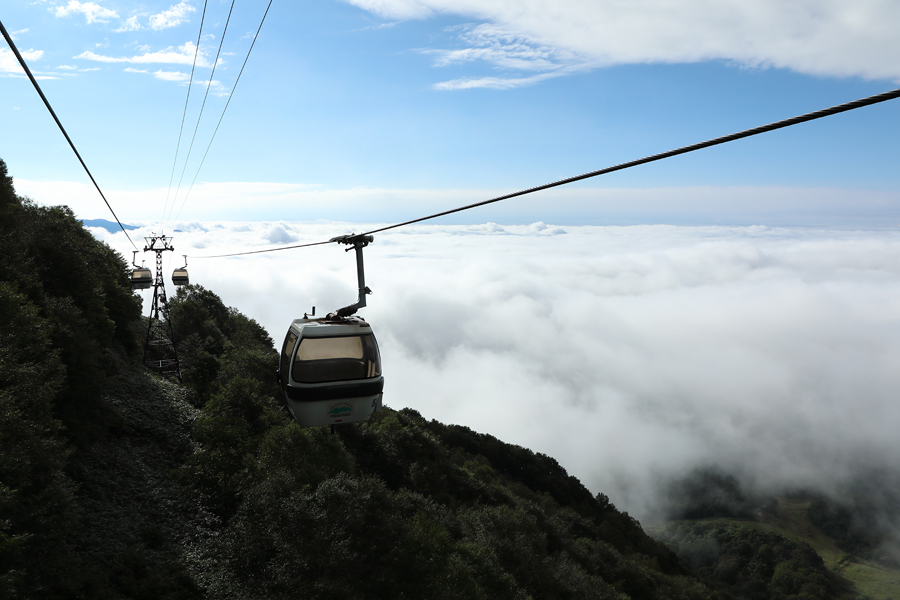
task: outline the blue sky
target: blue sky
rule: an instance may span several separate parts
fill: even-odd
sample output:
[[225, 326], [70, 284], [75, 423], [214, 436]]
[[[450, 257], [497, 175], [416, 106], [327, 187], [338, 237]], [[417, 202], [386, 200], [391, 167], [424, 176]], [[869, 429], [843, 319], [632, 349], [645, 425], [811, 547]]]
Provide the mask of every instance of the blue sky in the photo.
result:
[[[402, 0], [300, 3], [276, 0], [182, 215], [194, 218], [393, 221], [565, 177], [895, 88], [900, 78], [900, 10], [894, 2], [870, 0], [853, 4], [813, 1], [747, 3], [643, 0], [629, 3]], [[900, 224], [900, 175], [896, 137], [900, 120], [900, 100], [844, 115], [584, 182], [530, 201], [510, 203], [455, 218], [459, 222], [651, 222], [818, 223], [825, 212], [833, 225], [856, 211], [861, 198], [873, 227]], [[40, 0], [8, 3], [2, 18], [78, 147], [122, 220], [162, 219], [203, 4], [200, 0], [131, 3]], [[21, 191], [47, 203], [70, 203], [83, 218], [109, 217], [98, 196], [78, 187], [88, 180], [36, 95], [5, 49], [0, 56], [0, 152]], [[182, 187], [189, 187], [264, 10], [263, 0], [237, 0]], [[209, 1], [200, 56], [183, 136], [189, 143], [231, 2]], [[781, 197], [805, 198], [803, 211], [758, 210], [746, 204], [748, 189], [759, 199], [776, 187]], [[266, 184], [292, 191], [277, 198], [253, 193], [259, 186], [243, 185], [226, 210], [216, 199], [223, 183]], [[634, 206], [609, 190], [643, 190], [647, 198], [667, 198], [665, 210]], [[832, 208], [817, 210], [810, 190], [828, 190]], [[717, 190], [714, 200], [690, 203], [699, 187]], [[177, 185], [185, 151], [182, 146], [174, 176]]]

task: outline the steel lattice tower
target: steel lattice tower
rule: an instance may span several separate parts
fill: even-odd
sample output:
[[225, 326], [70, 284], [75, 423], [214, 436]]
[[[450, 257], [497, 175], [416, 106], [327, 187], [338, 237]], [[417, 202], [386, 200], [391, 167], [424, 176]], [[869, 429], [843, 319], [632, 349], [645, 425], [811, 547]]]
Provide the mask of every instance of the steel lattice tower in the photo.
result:
[[164, 235], [158, 236], [145, 237], [147, 244], [143, 250], [156, 252], [156, 273], [153, 288], [153, 296], [144, 351], [143, 361], [146, 367], [165, 376], [176, 377], [181, 381], [181, 374], [170, 317], [164, 281], [164, 276], [162, 264], [162, 256], [164, 251], [174, 251], [174, 247], [170, 245], [171, 239]]

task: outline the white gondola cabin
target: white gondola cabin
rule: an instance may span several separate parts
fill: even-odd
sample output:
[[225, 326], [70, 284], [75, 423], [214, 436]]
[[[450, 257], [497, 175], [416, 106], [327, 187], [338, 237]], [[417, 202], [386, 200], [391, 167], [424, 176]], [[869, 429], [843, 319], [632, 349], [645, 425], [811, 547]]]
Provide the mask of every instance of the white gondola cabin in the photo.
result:
[[133, 289], [149, 289], [153, 284], [153, 277], [149, 268], [141, 267], [137, 267], [132, 270], [130, 281]]
[[188, 272], [186, 268], [182, 267], [183, 268], [176, 268], [173, 272], [172, 277], [172, 281], [175, 286], [182, 286], [189, 285], [189, 279]]
[[189, 278], [187, 268], [187, 257], [188, 256], [184, 255], [185, 261], [185, 266], [177, 268], [173, 271], [172, 277], [172, 281], [175, 286], [182, 286], [189, 285]]
[[278, 377], [288, 410], [301, 426], [334, 425], [368, 420], [372, 413], [381, 409], [384, 380], [381, 369], [381, 360], [376, 340], [370, 325], [360, 317], [330, 317], [323, 318], [307, 317], [293, 321], [286, 336], [281, 353]]

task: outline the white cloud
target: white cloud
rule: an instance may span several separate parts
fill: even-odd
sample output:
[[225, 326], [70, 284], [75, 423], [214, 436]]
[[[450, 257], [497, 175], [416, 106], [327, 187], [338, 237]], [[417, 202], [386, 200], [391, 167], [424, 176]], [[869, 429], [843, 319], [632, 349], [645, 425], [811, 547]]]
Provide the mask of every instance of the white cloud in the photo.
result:
[[[368, 26], [361, 28], [361, 30], [377, 30], [393, 28], [399, 24], [399, 22], [386, 22]], [[255, 34], [251, 33], [243, 37], [251, 37]]]
[[78, 70], [78, 67], [73, 65], [60, 65], [56, 68], [58, 69], [65, 70]]
[[219, 97], [225, 97], [229, 95], [229, 90], [218, 80], [194, 80], [193, 85], [204, 88], [208, 86], [212, 95]]
[[[159, 69], [153, 72], [143, 69], [137, 69], [129, 67], [123, 71], [133, 73], [152, 74], [155, 78], [166, 81], [172, 81], [187, 84], [190, 78], [190, 74], [180, 71], [170, 71]], [[228, 94], [223, 85], [218, 80], [213, 80], [210, 86], [211, 93], [216, 96], [227, 96]], [[193, 81], [194, 85], [206, 87], [207, 81]]]
[[427, 18], [432, 16], [437, 12], [452, 12], [440, 6], [435, 6], [431, 3], [427, 1], [413, 0], [344, 0], [350, 3], [385, 17], [391, 17], [399, 19], [414, 19]]
[[[8, 73], [25, 75], [25, 73], [12, 51], [4, 48], [0, 48], [0, 73]], [[20, 50], [20, 53], [26, 62], [38, 60], [43, 56], [43, 50]]]
[[455, 50], [432, 50], [427, 52], [438, 54], [437, 67], [476, 61], [484, 61], [503, 68], [531, 71], [543, 71], [556, 69], [565, 63], [571, 62], [574, 58], [570, 52], [539, 44], [533, 39], [525, 35], [513, 33], [488, 24], [483, 24], [476, 26], [465, 26], [452, 29], [461, 31], [459, 38], [467, 47]]
[[113, 31], [118, 32], [125, 32], [141, 30], [143, 28], [139, 22], [137, 16], [131, 16], [123, 22], [122, 26], [121, 26]]
[[181, 24], [187, 20], [189, 13], [193, 12], [197, 9], [182, 1], [159, 14], [151, 16], [149, 21], [151, 29], [158, 30], [175, 27]]
[[563, 75], [568, 71], [558, 71], [556, 72], [546, 73], [525, 77], [516, 78], [512, 77], [508, 78], [496, 77], [467, 78], [457, 79], [437, 83], [432, 86], [439, 90], [455, 90], [480, 88], [491, 89], [498, 89], [502, 90], [528, 86], [545, 80]]
[[[741, 469], [772, 489], [800, 485], [821, 489], [851, 480], [860, 464], [897, 469], [900, 369], [900, 303], [900, 238], [895, 231], [851, 231], [808, 228], [636, 226], [630, 227], [487, 225], [418, 225], [379, 235], [366, 250], [366, 283], [374, 292], [364, 313], [378, 335], [385, 364], [385, 402], [393, 408], [413, 407], [429, 418], [460, 424], [551, 455], [595, 492], [605, 491], [623, 510], [645, 516], [659, 478], [707, 463]], [[263, 221], [171, 224], [179, 254], [188, 253], [192, 279], [264, 325], [278, 343], [291, 319], [315, 305], [320, 314], [355, 300], [355, 261], [338, 247], [327, 246], [229, 259], [202, 259], [198, 256], [269, 247], [273, 241], [303, 244], [370, 227], [351, 223]], [[125, 254], [130, 247], [122, 234], [97, 233]]]
[[[189, 41], [175, 49], [170, 47], [163, 51], [151, 52], [129, 57], [111, 57], [98, 54], [91, 51], [86, 51], [73, 58], [109, 63], [151, 64], [156, 63], [192, 65], [196, 47], [192, 42]], [[201, 50], [197, 56], [197, 66], [204, 67], [212, 66], [206, 59], [205, 53]]]
[[851, 3], [840, 0], [799, 0], [787, 3], [780, 0], [761, 0], [750, 3], [739, 0], [725, 0], [711, 3], [705, 0], [685, 0], [675, 3], [664, 0], [635, 0], [627, 2], [595, 2], [591, 0], [529, 0], [523, 3], [499, 0], [345, 0], [350, 3], [389, 19], [416, 19], [444, 13], [477, 19], [539, 45], [587, 59], [595, 66], [620, 64], [677, 63], [724, 60], [747, 66], [785, 68], [812, 75], [851, 76], [900, 80], [900, 4], [891, 0], [861, 0]]
[[282, 222], [271, 226], [265, 233], [265, 240], [272, 244], [290, 244], [296, 241], [296, 235], [288, 231], [288, 230]]
[[83, 14], [88, 24], [95, 22], [105, 23], [114, 18], [118, 18], [118, 14], [113, 10], [104, 8], [93, 2], [82, 3], [77, 0], [71, 0], [65, 5], [52, 8], [55, 12], [55, 17], [66, 17], [75, 14]]
[[174, 81], [181, 82], [189, 80], [189, 74], [179, 71], [164, 71], [160, 69], [153, 73], [156, 78], [161, 79], [167, 81]]
[[442, 67], [478, 62], [486, 63], [498, 70], [515, 71], [538, 74], [515, 77], [494, 77], [462, 78], [435, 84], [433, 88], [441, 90], [453, 90], [477, 88], [508, 89], [530, 85], [578, 70], [590, 68], [590, 58], [577, 56], [571, 52], [540, 44], [530, 37], [510, 32], [488, 24], [475, 26], [469, 25], [450, 29], [460, 32], [459, 37], [465, 47], [460, 49], [446, 50], [427, 49], [420, 52], [436, 56], [435, 66]]

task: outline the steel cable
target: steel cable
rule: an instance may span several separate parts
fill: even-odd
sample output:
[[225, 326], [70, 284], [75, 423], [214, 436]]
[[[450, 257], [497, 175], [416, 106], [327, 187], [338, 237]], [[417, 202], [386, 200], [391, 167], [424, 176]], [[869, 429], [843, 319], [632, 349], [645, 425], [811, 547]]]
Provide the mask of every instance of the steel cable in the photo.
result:
[[194, 185], [207, 156], [210, 148], [215, 138], [234, 93], [248, 60], [270, 8], [273, 0], [270, 0], [252, 42], [229, 96], [209, 143], [188, 190], [184, 197], [181, 205], [173, 221], [177, 219], [181, 212]]
[[687, 146], [572, 177], [545, 184], [445, 211], [366, 232], [362, 235], [373, 234], [470, 209], [578, 181], [683, 154], [790, 126], [882, 102], [900, 97], [900, 88], [884, 93], [787, 119]]
[[63, 126], [37, 82], [18, 50], [11, 37], [0, 21], [0, 31], [36, 90], [75, 154], [85, 171], [88, 175], [106, 205], [131, 244], [137, 250], [136, 246], [109, 203]]
[[[357, 235], [370, 235], [455, 213], [571, 183], [667, 158], [798, 124], [894, 99], [900, 97], [900, 88], [875, 95], [746, 130], [620, 164], [515, 192], [415, 219], [364, 232]], [[335, 242], [335, 239], [316, 243], [274, 248], [256, 251], [212, 256], [193, 256], [190, 258], [219, 258], [285, 250]]]
[[174, 176], [174, 172], [177, 162], [177, 158], [180, 147], [180, 143], [187, 111], [191, 88], [197, 60], [207, 5], [207, 0], [204, 0], [204, 4], [195, 52], [186, 98], [178, 139], [175, 156], [173, 160], [173, 165], [167, 190], [167, 196], [162, 217], [164, 225], [168, 209], [169, 199], [171, 192], [171, 187]]
[[[187, 166], [205, 106], [218, 62], [221, 51], [232, 13], [235, 0], [232, 0], [227, 19], [224, 27], [216, 57], [213, 63], [212, 70], [207, 85], [206, 90], [190, 145], [186, 156], [184, 165], [175, 193], [175, 197], [173, 200], [173, 209], [177, 201], [177, 195], [181, 185]], [[164, 215], [164, 224], [168, 219]]]

